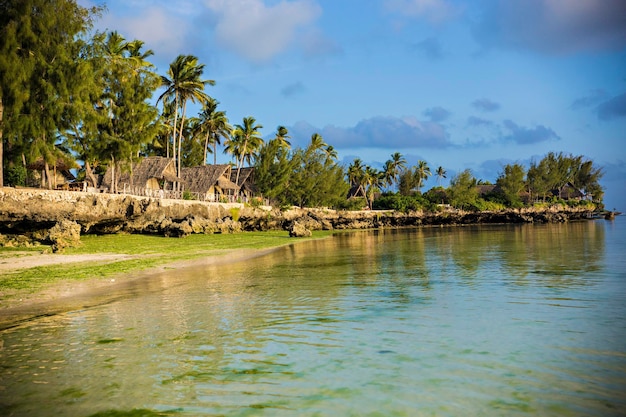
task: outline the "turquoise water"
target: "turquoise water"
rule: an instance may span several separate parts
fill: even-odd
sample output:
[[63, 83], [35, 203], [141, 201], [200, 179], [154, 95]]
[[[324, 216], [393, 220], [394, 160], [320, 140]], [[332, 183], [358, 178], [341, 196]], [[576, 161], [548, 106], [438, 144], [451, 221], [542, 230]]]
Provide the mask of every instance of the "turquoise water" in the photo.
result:
[[142, 409], [181, 416], [494, 416], [539, 415], [543, 416], [626, 415], [626, 218], [565, 224], [412, 229], [348, 233], [321, 241], [305, 242], [245, 262], [169, 272], [128, 288], [121, 288], [104, 304], [34, 320], [0, 333], [0, 416], [89, 416], [101, 411]]

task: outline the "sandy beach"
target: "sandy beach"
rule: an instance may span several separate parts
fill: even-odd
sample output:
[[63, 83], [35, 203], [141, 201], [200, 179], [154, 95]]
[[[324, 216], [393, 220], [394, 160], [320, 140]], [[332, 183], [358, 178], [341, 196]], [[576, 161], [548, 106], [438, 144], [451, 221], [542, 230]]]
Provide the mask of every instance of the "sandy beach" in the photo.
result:
[[[269, 254], [280, 247], [263, 249], [236, 249], [218, 250], [210, 255], [195, 259], [165, 263], [159, 266], [130, 273], [103, 277], [97, 277], [85, 280], [61, 280], [35, 292], [19, 291], [11, 297], [5, 297], [0, 294], [0, 330], [18, 325], [33, 318], [52, 315], [67, 311], [93, 306], [112, 301], [122, 293], [129, 292], [134, 288], [150, 286], [152, 280], [157, 280], [161, 274], [178, 269], [220, 265], [239, 262]], [[0, 274], [33, 268], [65, 264], [79, 264], [87, 262], [102, 264], [140, 258], [147, 255], [103, 254], [44, 254], [33, 252], [13, 252], [10, 257], [6, 252], [0, 259]]]

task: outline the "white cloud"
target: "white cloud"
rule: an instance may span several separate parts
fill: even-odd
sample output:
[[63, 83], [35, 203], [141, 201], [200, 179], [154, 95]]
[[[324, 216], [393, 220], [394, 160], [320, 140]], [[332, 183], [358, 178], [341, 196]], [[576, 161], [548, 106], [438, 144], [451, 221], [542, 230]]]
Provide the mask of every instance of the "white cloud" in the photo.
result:
[[215, 39], [222, 46], [233, 50], [252, 62], [259, 63], [267, 62], [285, 50], [294, 43], [300, 31], [309, 27], [321, 14], [321, 8], [312, 0], [298, 0], [290, 2], [282, 1], [272, 5], [267, 5], [261, 0], [205, 0], [206, 7], [216, 15], [215, 29]]
[[159, 6], [154, 6], [143, 10], [137, 17], [128, 18], [124, 18], [111, 14], [104, 15], [103, 23], [112, 30], [117, 30], [128, 39], [138, 39], [145, 42], [147, 48], [158, 50], [160, 54], [177, 55], [181, 53], [185, 50], [185, 41], [187, 34], [187, 26], [184, 19], [181, 17], [174, 16]]

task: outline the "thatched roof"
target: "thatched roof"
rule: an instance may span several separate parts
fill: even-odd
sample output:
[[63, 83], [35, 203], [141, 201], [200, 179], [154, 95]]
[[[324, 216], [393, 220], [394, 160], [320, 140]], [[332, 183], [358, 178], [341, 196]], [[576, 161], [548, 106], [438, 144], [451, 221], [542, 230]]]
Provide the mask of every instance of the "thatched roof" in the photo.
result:
[[[144, 185], [152, 178], [159, 180], [165, 180], [171, 182], [181, 182], [181, 178], [177, 177], [174, 159], [170, 159], [163, 157], [154, 156], [143, 158], [139, 163], [133, 164], [132, 171], [132, 182], [131, 179], [131, 172], [116, 170], [116, 177], [119, 178], [118, 184], [131, 183], [138, 186]], [[106, 186], [111, 186], [112, 168], [108, 167], [102, 182]]]
[[366, 194], [365, 190], [362, 185], [358, 184], [360, 185], [353, 185], [350, 189], [347, 196], [348, 199], [361, 197], [366, 198]]
[[[249, 167], [243, 168], [243, 166], [240, 170], [239, 175], [238, 184], [241, 188], [256, 194], [257, 188], [253, 180], [254, 175], [254, 167]], [[237, 169], [232, 169], [231, 175], [230, 176], [230, 180], [235, 183], [237, 179]]]
[[[134, 165], [132, 171], [132, 179], [134, 184], [145, 184], [150, 178], [155, 178], [159, 180], [166, 180], [170, 182], [181, 181], [176, 175], [175, 164], [174, 160], [163, 157], [154, 156], [144, 158], [137, 164]], [[130, 173], [124, 173], [120, 179], [121, 182], [128, 182], [130, 179]]]
[[229, 164], [222, 164], [220, 165], [210, 165], [182, 168], [181, 176], [186, 185], [185, 189], [193, 192], [204, 193], [210, 190], [211, 187], [217, 186], [223, 190], [239, 190], [239, 186], [229, 180], [231, 168]]
[[[78, 164], [74, 161], [68, 158], [58, 158], [54, 164], [49, 164], [49, 169], [54, 169], [56, 164], [56, 171], [68, 171], [71, 169], [79, 168]], [[43, 158], [39, 157], [38, 159], [31, 163], [27, 165], [27, 168], [33, 170], [45, 170], [45, 164]]]

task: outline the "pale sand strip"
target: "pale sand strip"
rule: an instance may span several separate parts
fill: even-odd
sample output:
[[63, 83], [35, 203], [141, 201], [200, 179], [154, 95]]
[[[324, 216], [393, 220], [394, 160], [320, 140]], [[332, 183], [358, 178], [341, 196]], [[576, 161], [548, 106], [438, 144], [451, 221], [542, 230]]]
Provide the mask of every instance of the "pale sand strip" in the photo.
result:
[[[287, 245], [263, 249], [238, 249], [214, 251], [201, 258], [174, 262], [131, 273], [78, 281], [66, 280], [53, 284], [38, 292], [0, 301], [0, 330], [9, 328], [37, 317], [53, 315], [64, 312], [107, 303], [119, 298], [119, 294], [134, 288], [150, 286], [150, 282], [164, 273], [170, 273], [174, 269], [179, 269], [230, 264], [264, 256]], [[1, 266], [0, 271], [16, 270], [34, 267], [77, 262], [96, 262], [100, 264], [121, 260], [137, 258], [139, 256], [111, 254], [62, 255], [58, 254], [43, 254], [25, 255], [21, 253], [19, 257], [11, 258], [0, 258]]]

